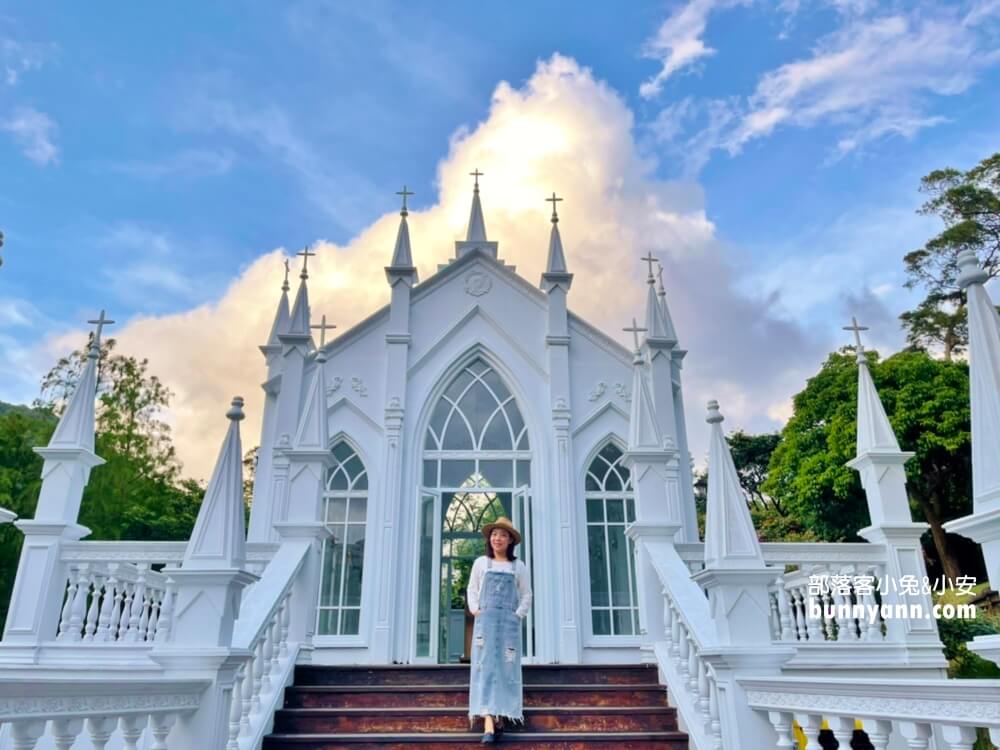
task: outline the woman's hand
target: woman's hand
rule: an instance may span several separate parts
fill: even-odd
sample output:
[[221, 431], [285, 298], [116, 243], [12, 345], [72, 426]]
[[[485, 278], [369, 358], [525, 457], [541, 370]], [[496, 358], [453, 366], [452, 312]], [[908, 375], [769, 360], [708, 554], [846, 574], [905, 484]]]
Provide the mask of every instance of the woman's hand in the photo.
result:
[[479, 615], [481, 611], [477, 609], [476, 611], [471, 611], [470, 609], [470, 615], [471, 613], [474, 617]]

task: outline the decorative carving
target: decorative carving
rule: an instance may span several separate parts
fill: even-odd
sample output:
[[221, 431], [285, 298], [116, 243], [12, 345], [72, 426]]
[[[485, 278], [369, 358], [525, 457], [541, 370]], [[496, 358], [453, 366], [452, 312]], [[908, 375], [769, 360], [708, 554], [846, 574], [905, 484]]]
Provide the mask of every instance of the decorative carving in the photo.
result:
[[399, 396], [395, 396], [390, 397], [388, 404], [388, 408], [393, 409], [398, 409], [401, 405], [401, 401]]
[[628, 388], [623, 384], [619, 382], [615, 382], [614, 386], [616, 394], [626, 403], [630, 403], [631, 399], [631, 395]]
[[554, 405], [554, 409], [559, 410], [564, 410], [568, 408], [568, 405], [564, 397], [561, 396], [556, 398]]
[[327, 396], [332, 396], [340, 387], [342, 383], [342, 377], [334, 377], [331, 382], [328, 386], [326, 392]]
[[480, 271], [473, 271], [465, 276], [465, 292], [470, 295], [476, 297], [481, 296], [489, 292], [492, 286], [492, 281], [489, 275]]
[[603, 381], [598, 381], [594, 388], [588, 395], [588, 401], [595, 401], [603, 395], [607, 388], [607, 384]]
[[82, 691], [78, 694], [70, 696], [53, 696], [13, 697], [0, 699], [0, 714], [22, 718], [33, 716], [71, 716], [143, 713], [164, 713], [195, 710], [199, 706], [202, 689], [196, 692], [167, 694], [156, 694], [96, 695]]
[[[867, 694], [862, 687], [857, 687], [857, 695], [839, 695], [835, 694], [783, 692], [748, 689], [746, 694], [748, 703], [755, 708], [787, 710], [858, 717], [918, 719], [933, 722], [953, 720], [981, 721], [983, 717], [995, 713], [996, 704], [980, 700], [959, 700], [936, 697], [893, 697], [879, 693], [877, 697]], [[818, 682], [815, 687], [821, 689]]]
[[367, 388], [362, 378], [356, 377], [351, 377], [351, 386], [353, 390], [363, 397], [367, 397]]

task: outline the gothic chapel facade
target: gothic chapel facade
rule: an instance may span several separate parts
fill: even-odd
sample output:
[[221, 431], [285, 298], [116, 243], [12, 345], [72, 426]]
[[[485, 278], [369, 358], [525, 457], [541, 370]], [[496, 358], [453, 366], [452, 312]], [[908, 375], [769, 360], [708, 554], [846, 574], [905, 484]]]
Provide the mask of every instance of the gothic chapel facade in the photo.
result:
[[[328, 532], [317, 573], [319, 586], [311, 657], [313, 663], [450, 663], [464, 659], [466, 616], [464, 590], [474, 558], [483, 553], [481, 527], [503, 514], [525, 533], [517, 553], [529, 564], [535, 605], [523, 625], [526, 663], [637, 663], [648, 644], [638, 591], [650, 586], [660, 593], [648, 561], [635, 554], [635, 538], [676, 532], [679, 541], [698, 541], [681, 387], [680, 349], [661, 286], [655, 284], [651, 257], [645, 298], [645, 334], [633, 352], [568, 310], [573, 274], [568, 271], [553, 197], [552, 229], [545, 272], [536, 287], [501, 260], [497, 242], [487, 239], [477, 173], [466, 239], [455, 243], [455, 254], [429, 278], [420, 281], [413, 266], [405, 200], [391, 264], [385, 268], [392, 301], [328, 343], [324, 326], [311, 325], [308, 295], [307, 253], [293, 303], [285, 283], [270, 337], [262, 349], [267, 363], [266, 398], [248, 542], [277, 541], [283, 528], [322, 523]], [[313, 344], [312, 328], [321, 328], [320, 346]]]

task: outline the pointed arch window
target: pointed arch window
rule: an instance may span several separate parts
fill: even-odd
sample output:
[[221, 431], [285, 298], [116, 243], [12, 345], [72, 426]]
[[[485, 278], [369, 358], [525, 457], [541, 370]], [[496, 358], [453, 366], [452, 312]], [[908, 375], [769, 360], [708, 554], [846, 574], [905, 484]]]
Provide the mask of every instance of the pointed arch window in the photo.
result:
[[317, 635], [354, 635], [359, 634], [368, 491], [368, 475], [362, 460], [347, 442], [341, 440], [333, 447], [334, 465], [329, 469], [324, 497], [324, 519], [333, 536], [324, 543], [317, 629]]
[[630, 471], [622, 464], [623, 452], [614, 442], [608, 441], [589, 464], [585, 478], [585, 491], [592, 625], [593, 635], [634, 635], [639, 632], [634, 549], [632, 540], [625, 535], [625, 526], [635, 521], [634, 497]]

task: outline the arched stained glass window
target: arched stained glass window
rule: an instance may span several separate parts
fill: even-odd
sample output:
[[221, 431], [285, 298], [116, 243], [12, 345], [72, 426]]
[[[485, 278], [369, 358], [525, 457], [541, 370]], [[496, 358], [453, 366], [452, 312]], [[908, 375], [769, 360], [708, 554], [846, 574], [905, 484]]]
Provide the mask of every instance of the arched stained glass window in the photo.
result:
[[326, 541], [323, 548], [322, 577], [319, 600], [317, 634], [322, 635], [354, 635], [359, 633], [368, 485], [367, 471], [359, 456], [347, 442], [339, 441], [332, 450], [335, 461], [327, 476], [327, 488], [324, 494], [325, 522], [332, 533], [332, 538]]
[[633, 543], [624, 533], [626, 525], [635, 521], [634, 502], [630, 472], [622, 463], [623, 452], [614, 442], [608, 442], [592, 460], [585, 477], [585, 493], [593, 634], [598, 635], [633, 635], [638, 633], [638, 613]]

